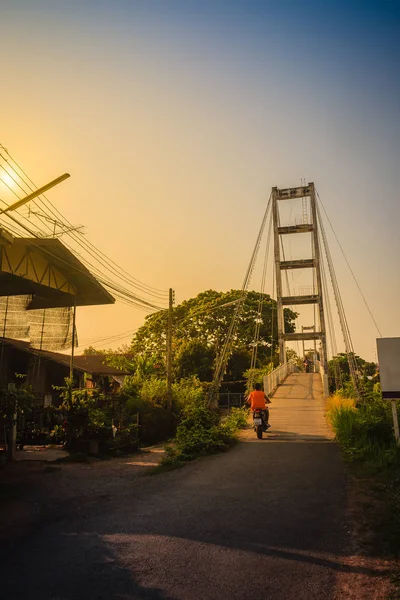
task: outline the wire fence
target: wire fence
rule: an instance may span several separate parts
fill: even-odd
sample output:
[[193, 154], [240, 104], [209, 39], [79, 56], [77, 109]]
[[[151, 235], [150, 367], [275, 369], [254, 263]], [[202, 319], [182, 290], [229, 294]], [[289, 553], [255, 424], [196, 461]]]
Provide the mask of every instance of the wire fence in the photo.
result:
[[236, 393], [229, 392], [225, 393], [219, 393], [219, 409], [227, 409], [229, 413], [231, 408], [236, 407], [234, 408], [239, 408], [244, 405], [245, 397], [245, 393]]

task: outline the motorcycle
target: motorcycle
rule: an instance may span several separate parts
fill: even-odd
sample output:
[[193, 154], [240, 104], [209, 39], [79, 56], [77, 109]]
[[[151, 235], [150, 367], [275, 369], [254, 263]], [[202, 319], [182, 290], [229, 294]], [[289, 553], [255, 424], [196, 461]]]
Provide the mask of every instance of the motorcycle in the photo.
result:
[[266, 424], [264, 419], [263, 410], [261, 409], [257, 409], [253, 410], [253, 428], [257, 435], [257, 439], [262, 439], [263, 435], [263, 432], [266, 432], [268, 428]]

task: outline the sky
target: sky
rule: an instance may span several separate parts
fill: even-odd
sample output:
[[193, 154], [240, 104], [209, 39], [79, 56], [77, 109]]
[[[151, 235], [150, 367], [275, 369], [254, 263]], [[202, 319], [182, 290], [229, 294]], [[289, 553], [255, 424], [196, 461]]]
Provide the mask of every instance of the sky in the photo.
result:
[[[347, 258], [384, 337], [400, 336], [399, 304], [400, 292], [399, 262], [400, 254], [398, 179], [400, 148], [400, 2], [384, 0], [263, 0], [117, 0], [109, 1], [0, 0], [0, 35], [2, 51], [0, 110], [0, 141], [39, 186], [68, 170], [72, 177], [47, 195], [72, 223], [85, 226], [85, 236], [135, 278], [163, 291], [174, 287], [178, 303], [206, 289], [230, 290], [241, 286], [272, 186], [293, 187], [304, 181], [314, 181]], [[328, 236], [356, 353], [367, 359], [375, 360], [378, 334], [329, 228]], [[81, 348], [118, 333], [137, 329], [143, 322], [145, 313], [117, 302], [116, 306], [79, 308], [78, 331]], [[260, 266], [256, 268], [251, 288], [260, 289]], [[267, 278], [266, 292], [273, 294], [272, 271]], [[121, 341], [103, 344], [115, 348]], [[292, 219], [302, 211], [294, 207]]]

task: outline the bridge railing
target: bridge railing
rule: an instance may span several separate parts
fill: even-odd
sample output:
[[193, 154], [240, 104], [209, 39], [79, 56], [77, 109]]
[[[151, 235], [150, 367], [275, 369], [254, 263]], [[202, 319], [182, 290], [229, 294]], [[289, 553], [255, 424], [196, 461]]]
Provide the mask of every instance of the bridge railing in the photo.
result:
[[326, 370], [320, 361], [316, 360], [315, 363], [315, 371], [320, 373], [322, 382], [323, 390], [323, 394], [326, 398], [327, 397], [329, 396], [329, 387], [328, 374]]
[[290, 374], [296, 371], [297, 367], [294, 361], [288, 361], [275, 369], [270, 373], [264, 377], [263, 381], [264, 385], [264, 391], [268, 396], [272, 394], [276, 389], [281, 382]]

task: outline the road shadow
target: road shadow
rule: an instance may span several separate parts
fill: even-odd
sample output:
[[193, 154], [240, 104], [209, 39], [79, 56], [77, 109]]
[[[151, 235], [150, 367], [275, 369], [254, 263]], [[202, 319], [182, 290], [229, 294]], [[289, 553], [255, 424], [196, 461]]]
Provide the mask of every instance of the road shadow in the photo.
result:
[[[321, 598], [331, 600], [335, 599], [334, 574], [364, 575], [373, 579], [382, 576], [382, 570], [347, 563], [346, 559], [353, 551], [349, 545], [346, 529], [346, 476], [338, 448], [324, 441], [306, 440], [301, 444], [268, 444], [255, 440], [258, 444], [239, 444], [230, 452], [197, 462], [182, 469], [148, 478], [130, 479], [123, 476], [107, 482], [79, 505], [64, 504], [64, 512], [52, 520], [50, 514], [0, 562], [2, 589], [5, 598], [38, 600], [111, 599], [176, 600], [165, 591], [179, 578], [180, 585], [199, 585], [206, 579], [225, 586], [222, 593], [213, 589], [203, 598], [247, 598], [256, 582], [252, 576], [256, 564], [262, 571], [265, 598]], [[316, 583], [319, 595], [305, 596], [310, 580]], [[176, 598], [200, 598], [196, 591]], [[238, 592], [228, 588], [238, 582]], [[242, 584], [248, 595], [239, 595]], [[272, 580], [276, 569], [279, 574], [277, 581]]]
[[29, 554], [25, 555], [26, 564], [13, 561], [4, 570], [4, 563], [0, 566], [1, 580], [1, 597], [5, 599], [22, 600], [79, 600], [97, 599], [112, 600], [177, 600], [159, 588], [151, 586], [142, 586], [135, 578], [132, 564], [127, 569], [118, 560], [110, 545], [104, 542], [98, 534], [79, 533], [63, 535], [56, 540], [49, 541], [51, 553], [43, 563], [43, 554], [49, 554], [39, 546], [22, 549]]

